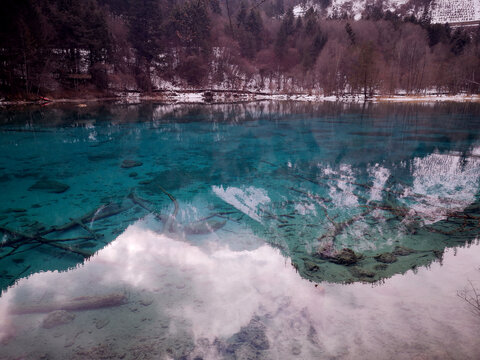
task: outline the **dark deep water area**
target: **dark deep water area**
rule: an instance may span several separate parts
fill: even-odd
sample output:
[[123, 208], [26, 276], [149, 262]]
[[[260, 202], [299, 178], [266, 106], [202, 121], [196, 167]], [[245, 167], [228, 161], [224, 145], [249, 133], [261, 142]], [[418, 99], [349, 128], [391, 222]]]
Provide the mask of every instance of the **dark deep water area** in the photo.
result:
[[279, 102], [263, 102], [243, 104], [200, 105], [128, 104], [63, 105], [0, 109], [0, 359], [324, 359], [478, 359], [480, 354], [477, 335], [480, 328], [480, 313], [467, 302], [480, 287], [480, 103], [366, 104]]

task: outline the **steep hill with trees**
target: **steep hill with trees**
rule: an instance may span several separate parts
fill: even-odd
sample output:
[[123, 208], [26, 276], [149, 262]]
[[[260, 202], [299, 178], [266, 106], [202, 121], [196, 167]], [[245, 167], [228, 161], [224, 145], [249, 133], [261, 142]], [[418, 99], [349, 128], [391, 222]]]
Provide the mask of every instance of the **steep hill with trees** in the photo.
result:
[[368, 96], [375, 93], [392, 94], [400, 91], [413, 94], [429, 91], [478, 93], [480, 84], [480, 28], [453, 29], [446, 25], [429, 23], [429, 0], [412, 0], [392, 11], [385, 8], [383, 0], [371, 3], [362, 10], [362, 19], [357, 21], [347, 12], [331, 13], [331, 0], [317, 0], [300, 16], [294, 16], [293, 8], [299, 1], [286, 0], [129, 0], [4, 0], [0, 17], [0, 93], [7, 98], [37, 98], [41, 96], [78, 96], [82, 94], [105, 94], [128, 90], [148, 92], [174, 88], [195, 89], [203, 88], [245, 90], [275, 93], [303, 92], [329, 95], [360, 94]]

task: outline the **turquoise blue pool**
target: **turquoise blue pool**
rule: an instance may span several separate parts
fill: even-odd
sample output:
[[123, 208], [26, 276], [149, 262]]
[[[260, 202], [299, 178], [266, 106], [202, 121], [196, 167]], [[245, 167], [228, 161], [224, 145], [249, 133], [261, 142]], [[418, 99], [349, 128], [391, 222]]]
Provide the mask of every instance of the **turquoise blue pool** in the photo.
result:
[[480, 229], [480, 106], [476, 104], [367, 104], [264, 102], [220, 105], [104, 104], [0, 109], [0, 331], [3, 348], [0, 358], [79, 358], [183, 359], [442, 358], [478, 358], [480, 352], [475, 336], [480, 326], [480, 318], [466, 301], [480, 279], [478, 238]]

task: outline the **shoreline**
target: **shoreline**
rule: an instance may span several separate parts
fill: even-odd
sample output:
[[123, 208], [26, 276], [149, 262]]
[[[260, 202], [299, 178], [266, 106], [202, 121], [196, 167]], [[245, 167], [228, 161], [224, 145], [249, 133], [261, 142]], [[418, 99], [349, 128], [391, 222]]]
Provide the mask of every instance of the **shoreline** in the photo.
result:
[[463, 94], [450, 95], [444, 94], [414, 95], [376, 95], [366, 99], [361, 95], [347, 95], [339, 97], [335, 96], [314, 95], [305, 93], [291, 93], [287, 94], [258, 92], [237, 90], [206, 90], [162, 90], [151, 93], [141, 93], [136, 91], [126, 92], [119, 92], [112, 95], [93, 97], [83, 96], [67, 98], [42, 98], [38, 100], [14, 100], [0, 101], [0, 107], [20, 105], [39, 105], [46, 106], [54, 104], [64, 104], [71, 103], [81, 107], [86, 107], [88, 103], [92, 103], [112, 101], [122, 104], [138, 104], [144, 102], [160, 102], [166, 105], [179, 104], [217, 104], [240, 103], [262, 101], [283, 101], [318, 102], [362, 103], [366, 102], [375, 103], [427, 103], [450, 102], [480, 102], [480, 94], [471, 95]]

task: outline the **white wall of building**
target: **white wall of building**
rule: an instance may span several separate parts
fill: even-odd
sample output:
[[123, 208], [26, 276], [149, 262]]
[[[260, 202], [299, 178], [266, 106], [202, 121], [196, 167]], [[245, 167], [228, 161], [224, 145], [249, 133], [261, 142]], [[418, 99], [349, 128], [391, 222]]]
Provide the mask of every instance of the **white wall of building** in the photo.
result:
[[480, 21], [480, 0], [435, 0], [432, 9], [432, 23], [453, 23], [457, 22]]

